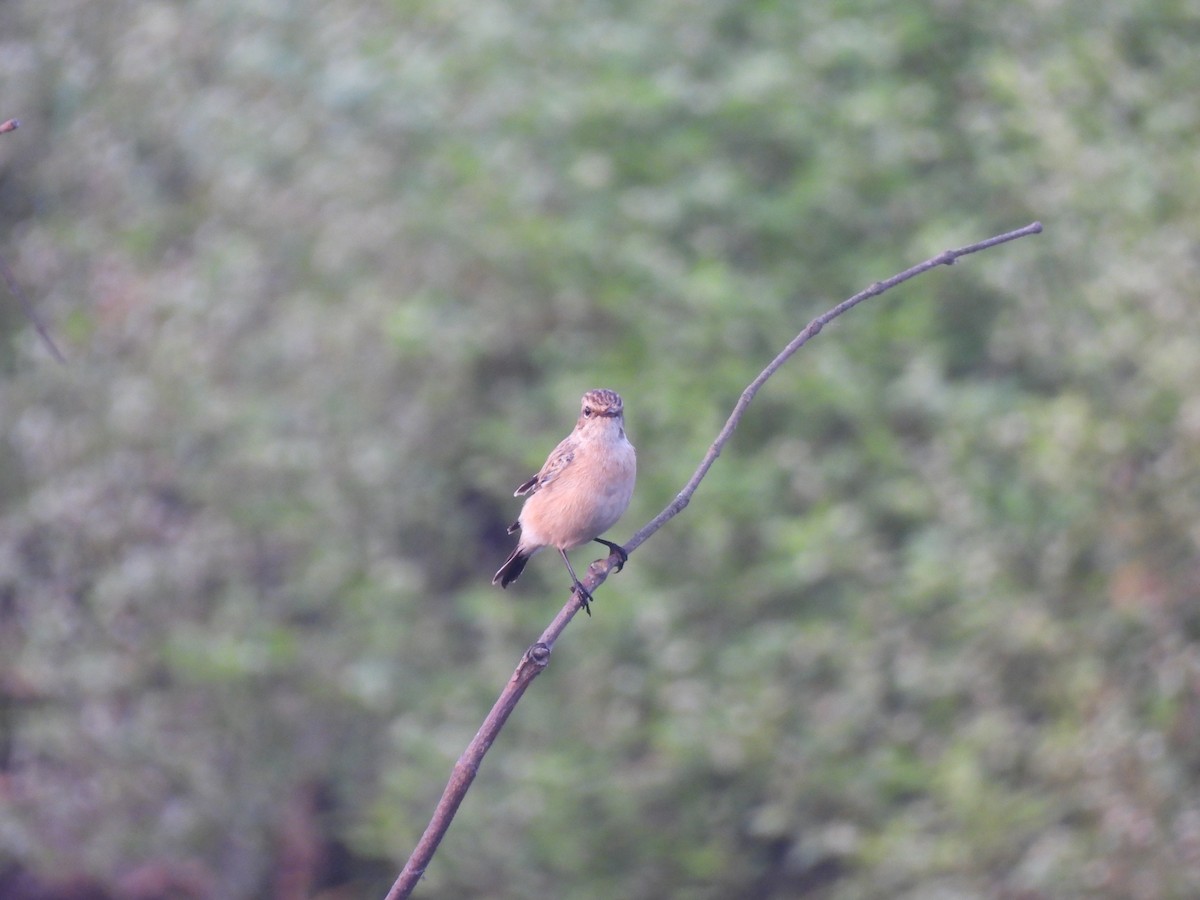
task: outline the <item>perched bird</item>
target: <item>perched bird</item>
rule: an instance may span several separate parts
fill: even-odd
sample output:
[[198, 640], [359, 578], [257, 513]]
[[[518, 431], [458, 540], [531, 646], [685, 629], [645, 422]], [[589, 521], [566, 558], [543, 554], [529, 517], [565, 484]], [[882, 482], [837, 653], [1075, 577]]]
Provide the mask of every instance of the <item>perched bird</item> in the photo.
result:
[[521, 532], [516, 548], [493, 577], [492, 583], [505, 587], [520, 575], [529, 559], [543, 547], [557, 548], [565, 563], [586, 612], [592, 598], [575, 573], [566, 552], [591, 541], [601, 543], [619, 555], [618, 572], [628, 557], [623, 547], [598, 537], [617, 522], [630, 502], [636, 478], [636, 452], [625, 434], [622, 399], [615, 391], [598, 389], [582, 395], [581, 413], [573, 431], [553, 450], [538, 474], [518, 487], [513, 496], [528, 496], [517, 520], [508, 529], [508, 533]]

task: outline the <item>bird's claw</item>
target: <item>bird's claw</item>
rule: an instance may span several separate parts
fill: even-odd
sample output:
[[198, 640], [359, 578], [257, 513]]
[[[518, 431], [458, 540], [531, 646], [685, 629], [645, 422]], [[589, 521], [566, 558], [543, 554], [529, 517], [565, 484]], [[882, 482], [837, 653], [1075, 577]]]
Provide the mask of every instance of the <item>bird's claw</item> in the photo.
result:
[[602, 544], [610, 549], [610, 556], [614, 554], [619, 558], [616, 564], [616, 572], [622, 571], [625, 564], [628, 560], [628, 554], [626, 550], [619, 545], [609, 541], [595, 537], [594, 541]]
[[578, 580], [573, 586], [573, 590], [576, 595], [583, 610], [590, 618], [592, 614], [590, 607], [593, 598], [588, 590]]

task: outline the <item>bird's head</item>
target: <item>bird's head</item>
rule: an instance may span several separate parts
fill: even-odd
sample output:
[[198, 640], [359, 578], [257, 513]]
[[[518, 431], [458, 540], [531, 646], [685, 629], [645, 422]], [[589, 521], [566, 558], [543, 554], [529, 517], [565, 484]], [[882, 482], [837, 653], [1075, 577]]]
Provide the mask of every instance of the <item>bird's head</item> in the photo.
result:
[[623, 420], [623, 404], [620, 395], [614, 391], [605, 389], [595, 389], [587, 392], [582, 396], [579, 427], [587, 427], [590, 422], [603, 422], [614, 419], [619, 425]]

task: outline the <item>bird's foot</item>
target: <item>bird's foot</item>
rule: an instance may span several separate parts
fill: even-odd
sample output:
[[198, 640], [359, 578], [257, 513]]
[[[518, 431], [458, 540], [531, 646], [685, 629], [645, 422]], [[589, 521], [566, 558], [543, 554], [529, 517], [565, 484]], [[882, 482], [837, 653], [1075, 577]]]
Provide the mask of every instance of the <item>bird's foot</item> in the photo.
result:
[[580, 605], [587, 615], [591, 617], [591, 612], [590, 605], [593, 600], [593, 598], [589, 591], [585, 588], [581, 582], [575, 581], [572, 589], [579, 599]]
[[628, 560], [628, 554], [624, 548], [617, 544], [603, 539], [595, 538], [594, 541], [606, 546], [611, 550], [610, 554], [616, 554], [618, 558], [616, 569], [618, 572], [622, 571], [624, 565]]

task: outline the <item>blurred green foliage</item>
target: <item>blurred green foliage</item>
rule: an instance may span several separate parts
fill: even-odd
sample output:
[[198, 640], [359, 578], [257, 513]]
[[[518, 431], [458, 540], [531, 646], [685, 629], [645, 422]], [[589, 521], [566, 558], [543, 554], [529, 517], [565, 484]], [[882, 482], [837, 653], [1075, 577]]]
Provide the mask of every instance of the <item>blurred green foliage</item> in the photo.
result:
[[1196, 323], [1200, 8], [1175, 0], [984, 3], [553, 3], [13, 0], [0, 6], [0, 117], [21, 116], [22, 130], [0, 137], [0, 248], [63, 343], [71, 364], [53, 364], [10, 298], [0, 309], [0, 872], [86, 873], [118, 891], [148, 865], [186, 866], [210, 897], [302, 896], [341, 882], [358, 897], [380, 894], [424, 827], [450, 769], [523, 650], [565, 598], [562, 566], [539, 559], [507, 594], [489, 586], [519, 504], [510, 495], [568, 428], [585, 388], [621, 390], [642, 473], [632, 509], [610, 537], [621, 541], [675, 496], [751, 377], [814, 315], [866, 285], [942, 250], [1041, 219], [1047, 232], [934, 272], [852, 312], [803, 350], [764, 390], [691, 505], [601, 590], [594, 620], [576, 621], [491, 752], [419, 893], [426, 897], [1192, 898], [1200, 894], [1200, 336]]

